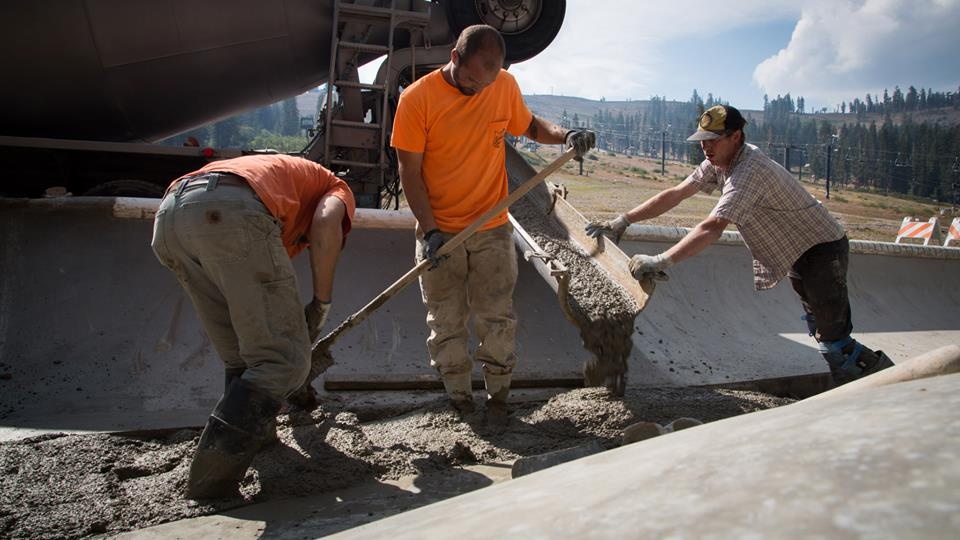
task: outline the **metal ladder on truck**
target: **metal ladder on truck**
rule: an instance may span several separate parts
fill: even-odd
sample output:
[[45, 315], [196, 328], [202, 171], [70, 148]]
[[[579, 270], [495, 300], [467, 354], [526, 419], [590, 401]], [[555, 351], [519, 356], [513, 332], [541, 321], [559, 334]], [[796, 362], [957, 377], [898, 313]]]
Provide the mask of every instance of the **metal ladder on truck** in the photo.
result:
[[[333, 5], [329, 74], [323, 122], [322, 155], [315, 155], [321, 148], [308, 148], [308, 157], [312, 159], [319, 157], [322, 164], [335, 172], [344, 173], [361, 207], [382, 207], [381, 192], [385, 190], [392, 196], [394, 207], [398, 203], [399, 183], [387, 149], [387, 134], [391, 126], [389, 105], [397, 89], [386, 83], [360, 83], [357, 70], [362, 55], [385, 56], [385, 73], [390, 73], [395, 31], [400, 27], [412, 32], [424, 31], [430, 21], [429, 5], [424, 3], [426, 11], [413, 11], [406, 9], [397, 9], [395, 0], [374, 2], [381, 5], [370, 5], [334, 0]], [[385, 45], [367, 43], [366, 39], [373, 31], [385, 29], [387, 38]], [[369, 103], [370, 98], [376, 99], [374, 103]]]

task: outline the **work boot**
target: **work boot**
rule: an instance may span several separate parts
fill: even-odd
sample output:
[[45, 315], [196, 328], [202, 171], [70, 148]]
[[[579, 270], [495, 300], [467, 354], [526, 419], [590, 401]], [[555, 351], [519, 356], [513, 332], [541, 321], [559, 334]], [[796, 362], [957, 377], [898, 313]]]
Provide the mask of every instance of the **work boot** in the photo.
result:
[[849, 337], [833, 342], [825, 341], [820, 343], [820, 351], [829, 366], [835, 387], [872, 374], [893, 366], [893, 362], [881, 351], [874, 351]]
[[271, 428], [275, 429], [275, 417], [281, 403], [241, 378], [237, 378], [231, 384], [209, 417], [197, 447], [190, 470], [186, 495], [192, 499], [239, 497], [239, 485], [255, 455], [261, 448]]
[[484, 373], [487, 395], [485, 420], [488, 428], [498, 432], [502, 431], [507, 427], [509, 420], [507, 401], [509, 394], [512, 374], [494, 374]]
[[450, 398], [451, 404], [461, 416], [472, 414], [475, 410], [475, 405], [473, 399], [471, 373], [468, 372], [464, 374], [446, 375], [442, 375], [443, 384], [447, 394]]

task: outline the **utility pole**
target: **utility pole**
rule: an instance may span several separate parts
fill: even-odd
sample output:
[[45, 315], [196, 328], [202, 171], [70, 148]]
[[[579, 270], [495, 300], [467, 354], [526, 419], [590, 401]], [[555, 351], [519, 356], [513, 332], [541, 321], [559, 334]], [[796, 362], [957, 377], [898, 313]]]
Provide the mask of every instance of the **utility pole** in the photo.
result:
[[661, 176], [665, 175], [665, 138], [666, 132], [670, 130], [671, 126], [669, 123], [666, 129], [661, 130]]
[[838, 137], [835, 135], [831, 135], [828, 144], [827, 148], [826, 171], [826, 178], [825, 182], [826, 190], [826, 198], [829, 199], [830, 197], [830, 190], [831, 168], [831, 159], [833, 151], [833, 146], [834, 140]]

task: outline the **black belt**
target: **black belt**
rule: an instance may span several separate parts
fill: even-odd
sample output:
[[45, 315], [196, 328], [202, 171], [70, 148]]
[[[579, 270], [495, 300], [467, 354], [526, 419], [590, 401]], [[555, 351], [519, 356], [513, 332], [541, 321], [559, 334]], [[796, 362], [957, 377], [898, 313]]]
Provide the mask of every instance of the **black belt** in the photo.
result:
[[182, 179], [168, 188], [167, 193], [174, 192], [179, 195], [189, 189], [201, 187], [205, 187], [207, 191], [211, 191], [219, 185], [235, 186], [242, 187], [250, 187], [248, 182], [242, 177], [232, 173], [220, 172], [208, 172], [193, 176], [187, 177]]

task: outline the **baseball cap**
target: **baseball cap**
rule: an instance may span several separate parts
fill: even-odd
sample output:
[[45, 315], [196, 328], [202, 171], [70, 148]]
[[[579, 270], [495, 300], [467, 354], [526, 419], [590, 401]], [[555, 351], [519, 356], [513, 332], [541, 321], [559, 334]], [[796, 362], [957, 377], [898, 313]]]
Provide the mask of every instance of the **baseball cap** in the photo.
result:
[[699, 119], [697, 131], [687, 138], [687, 141], [697, 141], [717, 139], [727, 134], [743, 128], [746, 122], [740, 112], [734, 107], [727, 105], [717, 105], [704, 112]]

